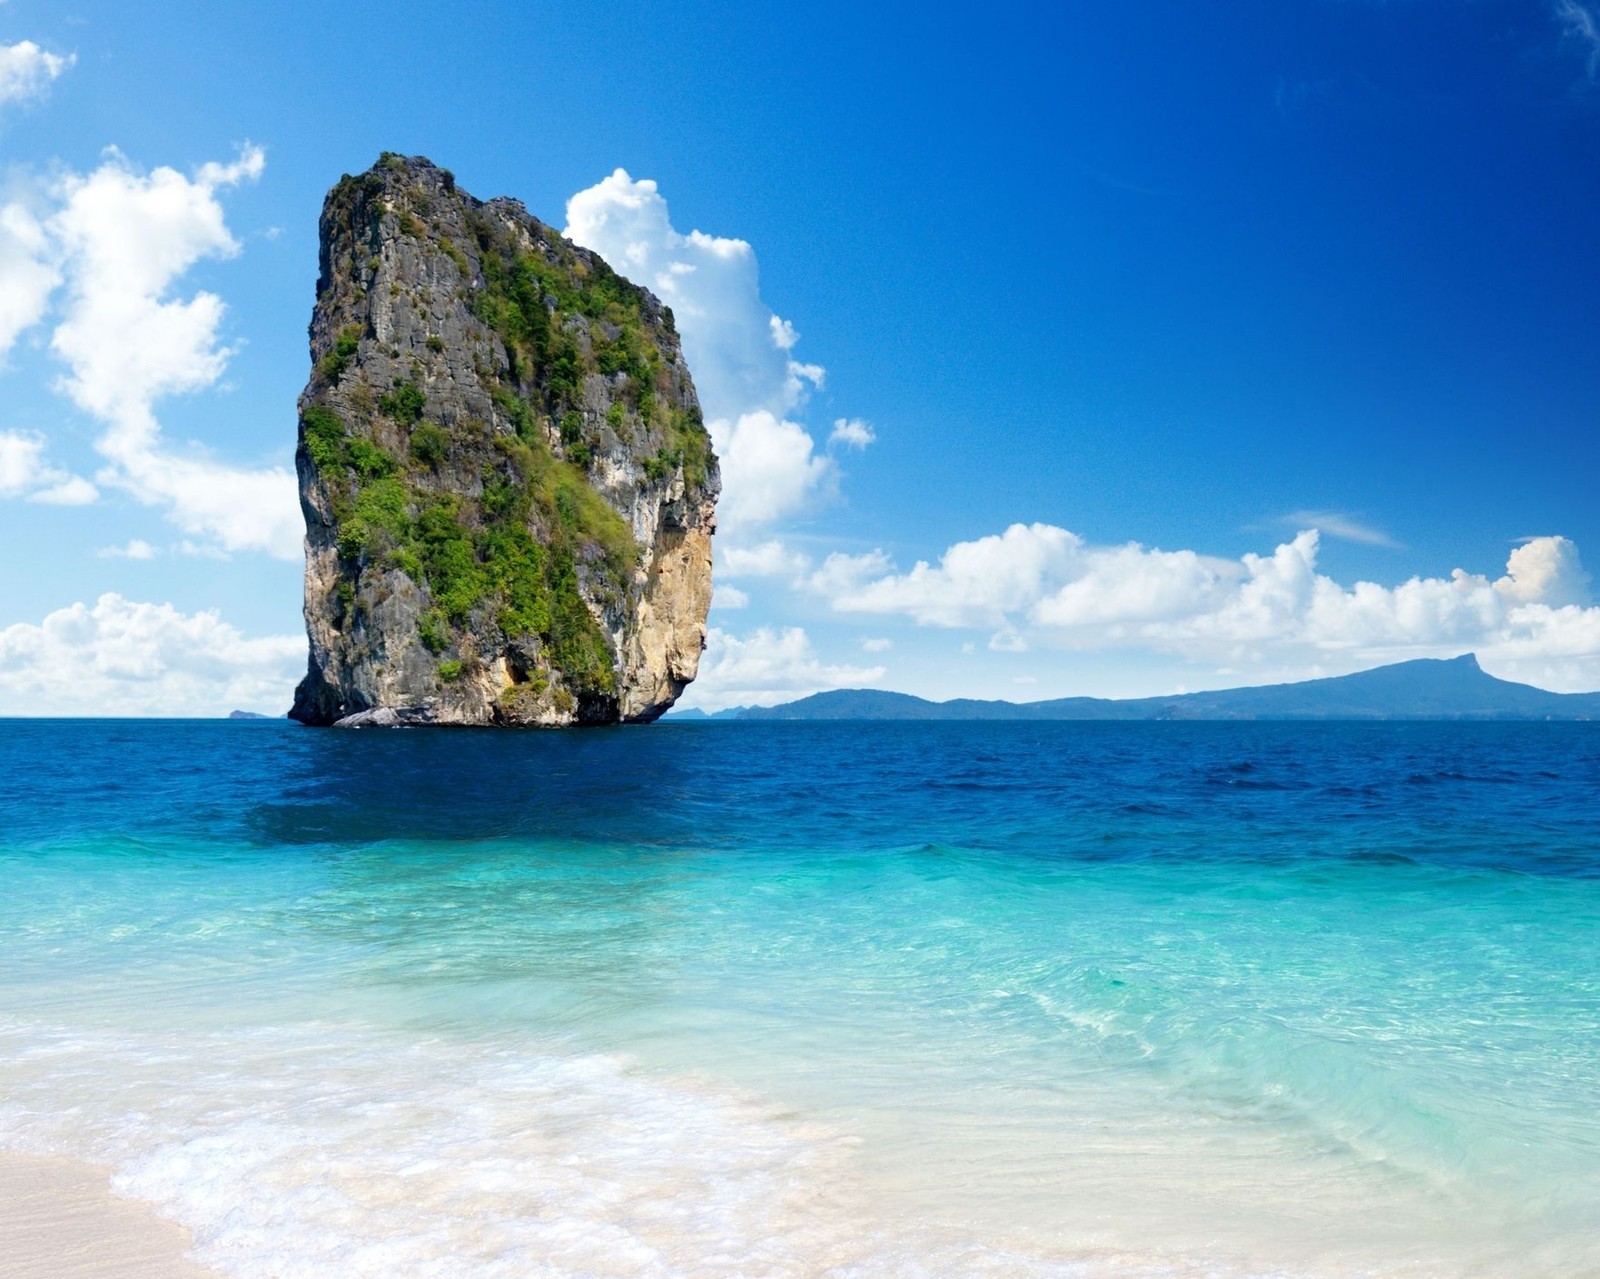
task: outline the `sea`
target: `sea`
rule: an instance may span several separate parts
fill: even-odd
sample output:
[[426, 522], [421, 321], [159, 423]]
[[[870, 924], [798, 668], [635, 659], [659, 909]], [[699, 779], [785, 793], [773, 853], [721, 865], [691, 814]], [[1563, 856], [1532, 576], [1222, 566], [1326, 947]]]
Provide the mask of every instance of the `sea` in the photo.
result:
[[188, 1228], [198, 1261], [237, 1278], [893, 1277], [1600, 1276], [1600, 724], [986, 723], [688, 723], [564, 732], [310, 730], [279, 722], [0, 721], [0, 1150], [67, 1155], [112, 1169], [112, 1188]]

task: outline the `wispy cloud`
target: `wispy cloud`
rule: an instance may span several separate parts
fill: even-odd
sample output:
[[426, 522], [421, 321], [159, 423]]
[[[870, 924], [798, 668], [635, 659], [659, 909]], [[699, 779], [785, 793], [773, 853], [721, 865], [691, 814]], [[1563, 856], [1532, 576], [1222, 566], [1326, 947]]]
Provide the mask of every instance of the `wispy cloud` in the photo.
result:
[[147, 541], [135, 538], [122, 546], [109, 546], [100, 549], [96, 554], [101, 558], [146, 561], [156, 558], [158, 553], [155, 547]]
[[1315, 528], [1326, 536], [1359, 544], [1398, 549], [1400, 545], [1384, 531], [1344, 513], [1325, 510], [1298, 510], [1287, 514], [1278, 521], [1282, 526], [1298, 529]]
[[863, 419], [852, 419], [840, 418], [836, 420], [828, 442], [830, 447], [836, 445], [857, 449], [863, 449], [875, 442], [877, 437], [871, 425]]
[[1564, 38], [1576, 42], [1583, 52], [1587, 77], [1593, 81], [1600, 73], [1600, 12], [1575, 0], [1556, 0], [1554, 11]]
[[45, 441], [40, 436], [18, 431], [0, 432], [0, 498], [25, 498], [29, 501], [53, 505], [84, 505], [98, 500], [99, 492], [87, 480], [50, 465], [45, 459]]

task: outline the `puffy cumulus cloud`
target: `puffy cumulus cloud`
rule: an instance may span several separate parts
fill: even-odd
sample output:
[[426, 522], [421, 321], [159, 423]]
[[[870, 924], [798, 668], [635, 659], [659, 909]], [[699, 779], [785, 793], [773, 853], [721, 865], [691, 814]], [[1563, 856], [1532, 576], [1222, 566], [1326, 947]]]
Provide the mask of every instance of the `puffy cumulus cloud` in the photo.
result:
[[33, 502], [57, 505], [83, 505], [97, 500], [98, 492], [87, 480], [50, 465], [45, 461], [45, 441], [40, 436], [18, 431], [0, 432], [0, 499], [21, 497]]
[[1002, 534], [956, 544], [945, 553], [937, 567], [920, 561], [906, 574], [891, 573], [889, 560], [880, 550], [857, 556], [833, 553], [808, 580], [810, 588], [828, 597], [836, 609], [850, 613], [904, 614], [925, 625], [953, 627], [1004, 626], [1011, 615], [1029, 609], [1067, 577], [1081, 558], [1082, 540], [1064, 529], [1038, 523], [1030, 525], [1014, 524]]
[[746, 592], [738, 588], [724, 584], [715, 587], [713, 602], [713, 607], [720, 610], [736, 610], [748, 607], [751, 599]]
[[1069, 578], [1031, 608], [1031, 619], [1047, 627], [1072, 628], [1081, 626], [1155, 621], [1194, 614], [1215, 605], [1236, 571], [1230, 562], [1209, 559], [1191, 551], [1165, 552], [1135, 544], [1106, 548], [1091, 548], [1078, 543], [1071, 558], [1052, 566]]
[[719, 528], [735, 536], [742, 531], [801, 512], [818, 493], [832, 487], [836, 473], [831, 459], [816, 454], [813, 438], [798, 424], [762, 410], [732, 420], [714, 419], [707, 423], [720, 464], [724, 488], [718, 506]]
[[717, 571], [721, 575], [731, 577], [759, 577], [796, 576], [805, 572], [810, 567], [810, 560], [806, 555], [787, 546], [781, 540], [770, 539], [754, 545], [744, 546], [722, 542], [716, 548]]
[[827, 664], [820, 659], [803, 628], [762, 628], [740, 638], [713, 626], [708, 632], [706, 649], [697, 678], [684, 698], [684, 706], [714, 711], [737, 705], [770, 705], [830, 689], [876, 684], [884, 678], [886, 668]]
[[1457, 569], [1447, 578], [1414, 578], [1392, 588], [1365, 581], [1346, 587], [1317, 571], [1319, 533], [1307, 529], [1266, 556], [1250, 553], [1235, 561], [1141, 546], [1097, 547], [1054, 525], [1018, 525], [1001, 534], [951, 546], [937, 566], [921, 561], [908, 572], [896, 572], [881, 551], [862, 556], [832, 556], [806, 581], [840, 612], [906, 616], [926, 626], [991, 629], [990, 648], [1009, 652], [1038, 644], [1081, 649], [1135, 648], [1170, 652], [1191, 660], [1329, 672], [1409, 657], [1451, 655], [1474, 648], [1490, 667], [1530, 669], [1541, 660], [1563, 662], [1560, 687], [1600, 685], [1600, 608], [1591, 603], [1590, 580], [1571, 541], [1558, 537], [1531, 538], [1511, 553], [1505, 574], [1495, 579]]
[[1518, 603], [1541, 603], [1555, 607], [1587, 605], [1591, 600], [1591, 578], [1583, 567], [1576, 544], [1564, 537], [1545, 536], [1526, 539], [1509, 557], [1506, 575], [1495, 583], [1495, 588], [1505, 599]]
[[43, 318], [51, 295], [59, 283], [60, 275], [46, 230], [29, 201], [22, 198], [12, 198], [0, 207], [0, 362], [7, 356], [21, 334], [34, 326]]
[[67, 176], [54, 192], [59, 206], [46, 224], [67, 294], [51, 339], [51, 349], [67, 368], [61, 389], [107, 427], [96, 444], [107, 464], [96, 478], [104, 485], [122, 488], [143, 503], [163, 507], [180, 530], [231, 551], [260, 550], [288, 560], [299, 556], [301, 541], [294, 475], [286, 467], [240, 468], [193, 450], [178, 451], [163, 438], [154, 408], [162, 397], [209, 388], [220, 378], [233, 351], [219, 337], [225, 308], [220, 297], [205, 291], [174, 298], [175, 284], [200, 260], [234, 257], [241, 248], [227, 228], [220, 193], [261, 175], [265, 158], [260, 148], [246, 147], [232, 164], [206, 163], [191, 177], [165, 166], [143, 174], [113, 150], [92, 174]]
[[51, 83], [74, 64], [76, 57], [52, 54], [31, 41], [25, 40], [15, 44], [0, 44], [0, 107], [40, 97], [46, 92]]
[[573, 196], [568, 203], [566, 237], [600, 254], [614, 269], [652, 290], [672, 308], [707, 417], [729, 419], [763, 410], [779, 418], [799, 406], [809, 388], [821, 384], [824, 374], [818, 366], [797, 363], [790, 354], [799, 337], [792, 325], [775, 315], [760, 297], [757, 258], [749, 242], [692, 231], [685, 236], [673, 228], [667, 203], [653, 180], [635, 180], [620, 168], [603, 181]]
[[92, 606], [77, 603], [47, 615], [40, 624], [20, 623], [0, 630], [0, 713], [16, 715], [215, 716], [237, 707], [275, 711], [287, 708], [306, 660], [305, 639], [297, 635], [248, 639], [212, 611], [184, 615], [169, 604], [138, 603], [107, 593]]
[[651, 289], [672, 308], [722, 468], [724, 486], [718, 521], [726, 534], [784, 518], [830, 490], [836, 474], [831, 460], [819, 454], [810, 432], [790, 417], [826, 378], [821, 366], [798, 361], [792, 353], [800, 337], [791, 324], [774, 313], [760, 298], [758, 260], [749, 242], [692, 231], [686, 235], [673, 228], [668, 206], [654, 181], [634, 179], [622, 169], [568, 200], [566, 236], [601, 255], [615, 270]]
[[130, 436], [149, 436], [157, 430], [151, 406], [161, 396], [204, 388], [219, 379], [231, 352], [217, 340], [225, 305], [218, 296], [201, 290], [185, 300], [167, 297], [173, 283], [201, 259], [234, 257], [241, 248], [226, 227], [218, 190], [259, 176], [265, 161], [262, 151], [251, 147], [234, 166], [205, 165], [193, 179], [165, 166], [140, 174], [114, 149], [91, 174], [68, 176], [59, 187], [62, 206], [50, 222], [67, 264], [69, 296], [64, 317], [52, 336], [51, 347], [69, 366], [64, 388], [80, 406]]

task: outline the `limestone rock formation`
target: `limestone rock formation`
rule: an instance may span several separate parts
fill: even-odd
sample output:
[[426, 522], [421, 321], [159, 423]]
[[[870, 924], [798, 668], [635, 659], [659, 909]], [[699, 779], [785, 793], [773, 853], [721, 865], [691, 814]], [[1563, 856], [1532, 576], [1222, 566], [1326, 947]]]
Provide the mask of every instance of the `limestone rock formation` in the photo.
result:
[[297, 471], [306, 526], [305, 612], [311, 659], [290, 716], [306, 723], [559, 725], [649, 721], [668, 708], [697, 673], [711, 593], [711, 547], [719, 474], [669, 308], [506, 198], [480, 202], [458, 189], [451, 174], [422, 159], [386, 155], [367, 174], [345, 178], [329, 193], [322, 213], [320, 279], [310, 332], [313, 373], [300, 401]]

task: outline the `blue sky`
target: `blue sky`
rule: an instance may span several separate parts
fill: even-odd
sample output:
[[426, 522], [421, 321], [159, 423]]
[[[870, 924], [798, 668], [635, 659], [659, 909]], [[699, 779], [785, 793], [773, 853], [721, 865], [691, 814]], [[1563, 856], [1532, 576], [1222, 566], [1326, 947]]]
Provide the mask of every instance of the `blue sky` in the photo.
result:
[[162, 5], [0, 2], [0, 299], [0, 539], [0, 713], [281, 710], [302, 660], [289, 467], [316, 269], [316, 216], [326, 187], [390, 150], [429, 155], [480, 197], [511, 193], [548, 221], [573, 231], [673, 302], [728, 465], [711, 648], [689, 701], [712, 707], [868, 682], [934, 696], [1126, 695], [1290, 678], [1476, 648], [1496, 672], [1558, 688], [1600, 688], [1600, 615], [1581, 555], [1600, 556], [1600, 238], [1600, 23], [1579, 0], [1416, 0], [959, 8], [934, 5]]

